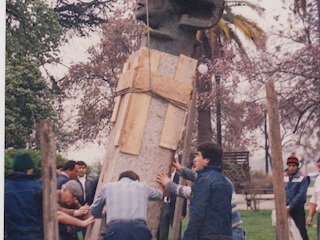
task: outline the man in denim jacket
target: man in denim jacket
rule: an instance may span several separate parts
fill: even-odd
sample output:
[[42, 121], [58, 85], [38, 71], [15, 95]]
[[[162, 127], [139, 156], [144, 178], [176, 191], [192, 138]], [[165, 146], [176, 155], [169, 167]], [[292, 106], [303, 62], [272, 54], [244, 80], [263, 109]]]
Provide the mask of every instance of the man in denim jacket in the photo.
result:
[[[177, 196], [189, 199], [191, 194], [191, 186], [185, 186], [172, 182], [170, 178], [164, 173], [160, 173], [157, 177], [157, 181], [165, 187], [168, 193], [177, 195]], [[241, 226], [243, 222], [235, 200], [235, 195], [236, 195], [235, 191], [234, 186], [230, 179], [226, 177], [226, 179], [232, 184], [233, 194], [231, 203], [232, 209], [232, 235], [235, 239], [240, 240], [246, 240], [245, 233]], [[180, 173], [182, 177], [193, 182], [198, 176], [197, 172], [185, 167], [181, 166], [179, 162], [175, 160], [173, 163], [173, 167]]]
[[194, 161], [198, 175], [192, 187], [190, 202], [190, 219], [186, 230], [184, 234], [184, 240], [199, 240], [204, 239], [209, 240], [223, 240], [232, 239], [232, 213], [231, 208], [232, 190], [232, 186], [228, 180], [222, 175], [220, 166], [222, 162], [222, 150], [220, 145], [207, 142], [198, 146], [197, 151], [197, 155]]
[[287, 160], [287, 169], [285, 170], [284, 177], [286, 196], [287, 214], [291, 216], [300, 232], [301, 236], [302, 236], [303, 240], [308, 240], [307, 229], [306, 231], [305, 212], [304, 205], [306, 201], [307, 190], [310, 182], [310, 178], [302, 173], [299, 167], [299, 163], [298, 159], [295, 154], [291, 154]]

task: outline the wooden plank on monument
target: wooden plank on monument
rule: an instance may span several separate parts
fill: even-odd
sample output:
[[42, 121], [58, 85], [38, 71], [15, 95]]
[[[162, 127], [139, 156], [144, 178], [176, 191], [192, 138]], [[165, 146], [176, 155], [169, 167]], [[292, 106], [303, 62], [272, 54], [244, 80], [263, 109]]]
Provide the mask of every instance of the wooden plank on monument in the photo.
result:
[[139, 59], [138, 64], [139, 64], [138, 68], [143, 69], [150, 69], [150, 72], [157, 72], [158, 67], [160, 60], [161, 52], [154, 50], [149, 49], [144, 47], [145, 48], [142, 48], [140, 53], [139, 55]]
[[129, 100], [131, 95], [131, 93], [127, 94], [124, 94], [126, 95], [122, 96], [120, 107], [118, 113], [117, 120], [114, 127], [116, 130], [115, 136], [114, 139], [114, 146], [119, 146], [120, 142], [120, 139], [122, 128], [124, 121], [126, 113], [126, 111], [128, 107]]
[[110, 122], [113, 123], [115, 123], [117, 119], [121, 103], [122, 96], [119, 96], [115, 97], [115, 104], [111, 118]]
[[166, 115], [164, 125], [162, 129], [160, 141], [160, 146], [163, 147], [170, 149], [175, 150], [177, 149], [180, 138], [181, 138], [182, 124], [184, 122], [185, 116], [185, 111], [180, 108], [179, 108], [172, 104], [169, 104], [168, 106]]
[[149, 72], [144, 70], [140, 70], [138, 74], [136, 82], [134, 84], [134, 88], [142, 89], [147, 91], [151, 86], [151, 89], [163, 97], [167, 98], [186, 105], [189, 101], [192, 88], [192, 85], [185, 83], [181, 81], [177, 81], [174, 79], [161, 75], [157, 73], [151, 73], [151, 84], [149, 81]]
[[[184, 125], [185, 119], [185, 114], [186, 114], [184, 110], [173, 105], [174, 104], [169, 104], [168, 106], [160, 141], [160, 146], [165, 147], [169, 149], [176, 150], [178, 146], [178, 143], [181, 137]], [[197, 61], [189, 57], [183, 56], [185, 55], [180, 55], [178, 64], [177, 69], [175, 74], [175, 78], [178, 82], [181, 79], [192, 87], [195, 77], [195, 70], [197, 65]], [[190, 100], [190, 95], [188, 95]]]
[[131, 62], [127, 60], [124, 65], [122, 70], [122, 74], [123, 73], [129, 70], [131, 65]]
[[127, 71], [123, 73], [122, 73], [119, 79], [118, 84], [116, 90], [117, 92], [130, 88], [132, 88], [133, 84], [133, 79], [135, 78], [136, 74], [136, 70], [132, 70], [132, 69]]
[[183, 82], [193, 85], [193, 83], [195, 80], [195, 72], [197, 65], [197, 60], [194, 59], [186, 56], [184, 55], [180, 55], [178, 64], [175, 76], [176, 81], [183, 80]]
[[123, 152], [135, 155], [138, 155], [140, 152], [140, 148], [144, 130], [147, 119], [151, 97], [150, 95], [141, 93], [132, 93], [130, 99], [128, 109], [120, 139], [120, 151]]

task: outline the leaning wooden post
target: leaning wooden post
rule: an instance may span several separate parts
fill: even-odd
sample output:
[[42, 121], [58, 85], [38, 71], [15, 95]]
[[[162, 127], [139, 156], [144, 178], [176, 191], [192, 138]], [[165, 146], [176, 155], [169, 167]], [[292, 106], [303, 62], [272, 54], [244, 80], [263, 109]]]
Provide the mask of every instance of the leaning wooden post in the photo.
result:
[[55, 137], [52, 128], [52, 124], [47, 120], [42, 120], [40, 123], [40, 136], [41, 158], [43, 195], [43, 214], [44, 236], [44, 240], [54, 240], [59, 239], [58, 231], [57, 212], [57, 207], [56, 184], [56, 167], [55, 144]]
[[[194, 129], [195, 109], [195, 98], [194, 96], [190, 102], [190, 104], [188, 110], [187, 117], [186, 128], [184, 136], [184, 142], [183, 147], [182, 160], [181, 165], [186, 166], [189, 162], [191, 150], [191, 146], [192, 134]], [[175, 240], [179, 239], [180, 233], [180, 226], [181, 221], [182, 211], [184, 200], [183, 198], [179, 197], [177, 197], [175, 206], [174, 217], [172, 226], [172, 230], [171, 239]], [[184, 178], [180, 177], [179, 182], [179, 184], [184, 185], [186, 184], [186, 180]], [[195, 96], [195, 93], [196, 89], [194, 88], [193, 92]]]
[[274, 85], [273, 81], [268, 81], [266, 84], [267, 104], [267, 108], [269, 117], [269, 126], [271, 156], [272, 162], [273, 181], [275, 200], [276, 219], [277, 239], [285, 240], [289, 239], [288, 233], [288, 229], [286, 207], [286, 200], [284, 182], [283, 176], [284, 172], [282, 158], [282, 149], [280, 129], [280, 124], [278, 107], [277, 96]]

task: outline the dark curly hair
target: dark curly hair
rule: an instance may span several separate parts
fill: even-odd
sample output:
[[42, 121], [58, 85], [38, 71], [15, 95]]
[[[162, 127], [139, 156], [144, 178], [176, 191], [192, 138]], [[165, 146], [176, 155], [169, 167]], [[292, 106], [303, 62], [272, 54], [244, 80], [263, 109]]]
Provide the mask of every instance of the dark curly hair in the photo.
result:
[[210, 160], [209, 164], [216, 166], [221, 166], [222, 161], [222, 157], [223, 153], [221, 146], [217, 144], [215, 144], [211, 142], [204, 142], [197, 147], [197, 151], [201, 152], [204, 159], [206, 158]]
[[120, 180], [125, 177], [129, 178], [135, 181], [137, 180], [140, 181], [139, 174], [138, 176], [135, 172], [131, 171], [126, 171], [122, 172], [119, 176], [119, 180]]

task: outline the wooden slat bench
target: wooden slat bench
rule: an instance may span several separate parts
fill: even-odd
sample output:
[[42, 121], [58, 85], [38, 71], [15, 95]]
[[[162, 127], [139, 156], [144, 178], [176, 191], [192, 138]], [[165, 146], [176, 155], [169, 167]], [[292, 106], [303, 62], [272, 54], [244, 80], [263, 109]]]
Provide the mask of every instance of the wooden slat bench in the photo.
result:
[[252, 201], [273, 200], [274, 200], [274, 195], [270, 196], [270, 194], [273, 194], [273, 189], [247, 189], [244, 194], [245, 195], [245, 199], [247, 204], [247, 209], [252, 209]]

